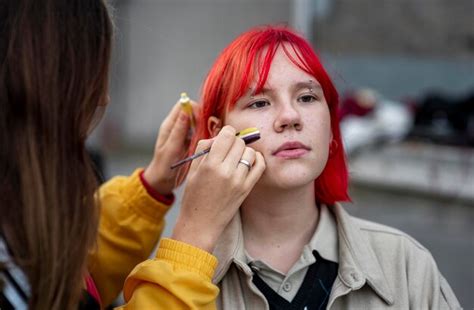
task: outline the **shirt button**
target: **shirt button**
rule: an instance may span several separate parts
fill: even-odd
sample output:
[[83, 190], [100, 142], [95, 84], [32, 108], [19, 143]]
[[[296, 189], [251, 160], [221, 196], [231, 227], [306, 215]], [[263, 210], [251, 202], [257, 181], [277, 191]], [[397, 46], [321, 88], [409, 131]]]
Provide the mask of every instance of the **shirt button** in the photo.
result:
[[283, 286], [283, 290], [286, 292], [289, 292], [292, 288], [292, 284], [289, 282], [285, 282]]
[[356, 282], [359, 282], [359, 275], [356, 273], [351, 273], [351, 275], [352, 279]]
[[250, 264], [250, 268], [255, 272], [259, 272], [260, 270], [261, 269], [257, 266], [252, 264], [251, 266]]

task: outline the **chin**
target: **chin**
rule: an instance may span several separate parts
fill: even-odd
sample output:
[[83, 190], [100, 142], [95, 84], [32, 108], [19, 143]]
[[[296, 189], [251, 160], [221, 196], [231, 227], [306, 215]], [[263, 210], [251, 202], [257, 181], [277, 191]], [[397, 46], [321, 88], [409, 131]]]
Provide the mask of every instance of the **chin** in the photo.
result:
[[258, 183], [262, 186], [269, 188], [275, 188], [286, 190], [296, 189], [307, 186], [308, 184], [312, 184], [319, 174], [308, 173], [308, 170], [304, 171], [296, 171], [289, 173], [284, 171], [280, 171], [271, 174], [266, 172], [264, 174]]

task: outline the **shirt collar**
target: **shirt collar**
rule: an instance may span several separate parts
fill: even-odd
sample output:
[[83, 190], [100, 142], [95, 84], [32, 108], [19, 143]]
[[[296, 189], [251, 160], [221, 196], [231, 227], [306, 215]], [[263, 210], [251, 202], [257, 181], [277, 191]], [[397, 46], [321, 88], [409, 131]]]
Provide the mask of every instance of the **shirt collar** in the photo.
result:
[[[213, 281], [219, 282], [226, 273], [232, 262], [233, 262], [244, 271], [251, 274], [251, 270], [247, 268], [248, 258], [246, 252], [245, 253], [240, 211], [234, 217], [225, 230], [218, 242], [213, 254], [218, 258], [219, 262]], [[326, 205], [319, 205], [319, 221], [317, 227], [309, 243], [304, 247], [303, 251], [307, 252], [312, 257], [312, 251], [316, 250], [323, 258], [338, 263], [338, 245], [337, 224], [333, 216]]]
[[[339, 269], [338, 273], [339, 277], [344, 284], [354, 289], [362, 288], [366, 281], [374, 291], [389, 304], [393, 304], [394, 299], [382, 269], [375, 254], [366, 238], [362, 235], [360, 228], [351, 216], [345, 211], [341, 205], [335, 204], [334, 206], [326, 207], [324, 212], [322, 207], [320, 223], [322, 223], [321, 234], [319, 226], [309, 244], [317, 243], [325, 237], [324, 233], [331, 230], [332, 223], [326, 218], [325, 213], [332, 218], [336, 226], [338, 245], [338, 249], [337, 260], [339, 264]], [[227, 272], [233, 261], [238, 268], [248, 276], [252, 275], [252, 272], [246, 261], [240, 213], [237, 213], [226, 228], [218, 242], [215, 249], [214, 254], [218, 259], [219, 263], [215, 275], [213, 279], [214, 283], [219, 283]], [[334, 255], [334, 250], [326, 251], [324, 256], [320, 253], [324, 258], [332, 260], [330, 256]], [[333, 212], [333, 217], [328, 213]], [[318, 245], [318, 253], [320, 248]]]

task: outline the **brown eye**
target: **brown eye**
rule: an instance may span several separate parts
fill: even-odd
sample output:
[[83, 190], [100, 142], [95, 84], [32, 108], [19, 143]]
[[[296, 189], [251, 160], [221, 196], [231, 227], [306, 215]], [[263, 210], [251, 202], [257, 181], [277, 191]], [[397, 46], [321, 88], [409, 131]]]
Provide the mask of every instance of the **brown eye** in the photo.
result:
[[256, 109], [262, 108], [267, 106], [271, 104], [270, 103], [266, 101], [262, 100], [258, 101], [256, 101], [250, 104], [249, 107], [249, 108]]
[[300, 102], [305, 103], [310, 103], [318, 100], [317, 99], [314, 95], [304, 95], [298, 98], [299, 103]]

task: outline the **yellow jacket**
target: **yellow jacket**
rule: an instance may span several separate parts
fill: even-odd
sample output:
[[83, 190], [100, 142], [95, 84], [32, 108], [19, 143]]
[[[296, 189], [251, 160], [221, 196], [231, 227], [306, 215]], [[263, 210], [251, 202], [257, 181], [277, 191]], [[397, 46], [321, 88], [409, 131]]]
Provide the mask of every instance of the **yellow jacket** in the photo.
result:
[[156, 200], [149, 195], [139, 178], [140, 170], [136, 170], [130, 177], [115, 177], [100, 187], [99, 193], [101, 212], [97, 248], [91, 255], [88, 268], [96, 284], [104, 306], [110, 304], [121, 291], [125, 277], [133, 270], [125, 283], [124, 296], [127, 303], [120, 308], [125, 309], [215, 309], [215, 300], [219, 290], [211, 281], [217, 264], [217, 259], [209, 253], [184, 243], [165, 238], [161, 241], [154, 259], [147, 259], [158, 241], [164, 226], [164, 216], [170, 207]]

